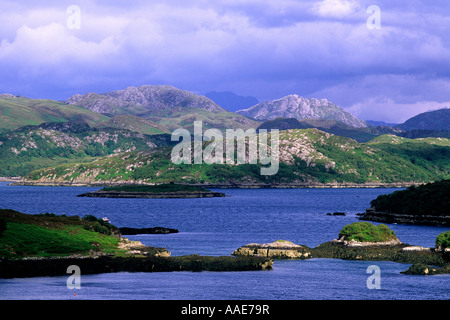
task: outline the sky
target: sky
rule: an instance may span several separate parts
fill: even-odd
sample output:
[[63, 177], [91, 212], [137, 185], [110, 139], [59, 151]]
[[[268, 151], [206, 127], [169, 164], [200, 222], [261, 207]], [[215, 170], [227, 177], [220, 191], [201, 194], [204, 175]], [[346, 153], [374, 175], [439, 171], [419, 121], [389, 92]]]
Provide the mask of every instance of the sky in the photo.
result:
[[35, 98], [65, 100], [74, 94], [92, 92], [102, 93], [142, 85], [170, 85], [199, 94], [215, 91], [231, 91], [238, 95], [255, 97], [260, 101], [274, 100], [293, 93], [310, 98], [328, 99], [361, 119], [400, 123], [419, 113], [450, 106], [450, 0], [383, 0], [286, 0], [268, 1], [246, 0], [209, 1], [205, 0], [134, 0], [8, 1], [0, 0], [0, 92]]

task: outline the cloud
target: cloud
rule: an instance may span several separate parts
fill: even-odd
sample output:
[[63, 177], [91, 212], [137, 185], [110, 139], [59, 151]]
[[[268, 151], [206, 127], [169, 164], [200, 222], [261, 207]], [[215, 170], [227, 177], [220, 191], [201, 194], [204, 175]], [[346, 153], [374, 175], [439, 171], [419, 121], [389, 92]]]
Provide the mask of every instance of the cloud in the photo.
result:
[[380, 120], [393, 123], [401, 123], [418, 114], [444, 108], [450, 108], [450, 101], [443, 102], [429, 101], [419, 101], [412, 103], [398, 103], [387, 97], [379, 97], [375, 98], [371, 98], [357, 103], [346, 109], [350, 112], [361, 119], [370, 120]]
[[325, 17], [340, 18], [347, 17], [352, 14], [357, 10], [360, 9], [358, 2], [351, 0], [323, 0], [313, 5], [312, 11], [313, 13], [321, 17]]
[[81, 12], [81, 28], [74, 30], [67, 28], [67, 4], [49, 1], [7, 2], [0, 0], [3, 9], [0, 13], [0, 67], [3, 72], [0, 82], [0, 91], [34, 97], [65, 99], [74, 93], [103, 92], [143, 84], [169, 84], [199, 93], [211, 91], [233, 91], [239, 94], [256, 96], [260, 101], [274, 99], [293, 93], [311, 97], [327, 98], [345, 108], [351, 108], [365, 116], [369, 103], [384, 98], [399, 106], [432, 101], [439, 103], [449, 101], [450, 57], [449, 18], [443, 13], [450, 5], [439, 0], [439, 6], [401, 0], [380, 4], [383, 26], [378, 30], [369, 30], [366, 25], [367, 7], [373, 3], [369, 0], [305, 0], [258, 1], [254, 0], [211, 1], [201, 0], [138, 1], [128, 2], [123, 1], [85, 0], [77, 2]]

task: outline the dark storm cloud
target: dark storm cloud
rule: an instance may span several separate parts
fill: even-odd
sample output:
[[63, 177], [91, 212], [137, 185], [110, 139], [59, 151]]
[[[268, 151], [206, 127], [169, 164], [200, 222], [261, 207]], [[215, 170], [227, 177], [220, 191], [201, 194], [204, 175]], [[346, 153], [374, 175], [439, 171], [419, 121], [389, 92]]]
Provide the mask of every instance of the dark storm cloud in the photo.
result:
[[[73, 2], [46, 1], [37, 3], [33, 1], [12, 2], [0, 1], [0, 40], [0, 67], [3, 71], [0, 81], [0, 91], [42, 98], [67, 99], [71, 94], [91, 91], [102, 92], [145, 84], [169, 84], [199, 93], [211, 91], [233, 91], [238, 94], [255, 96], [260, 100], [274, 99], [293, 93], [310, 97], [327, 98], [365, 119], [370, 118], [393, 121], [433, 108], [444, 106], [449, 100], [450, 67], [449, 4], [445, 1], [383, 1], [349, 0], [295, 1], [291, 0], [271, 1], [246, 0], [242, 1], [113, 1], [76, 1], [81, 13], [80, 29], [68, 29], [67, 20], [72, 17], [66, 10]], [[365, 24], [371, 14], [366, 11], [370, 5], [377, 5], [381, 11], [381, 28], [372, 30]]]

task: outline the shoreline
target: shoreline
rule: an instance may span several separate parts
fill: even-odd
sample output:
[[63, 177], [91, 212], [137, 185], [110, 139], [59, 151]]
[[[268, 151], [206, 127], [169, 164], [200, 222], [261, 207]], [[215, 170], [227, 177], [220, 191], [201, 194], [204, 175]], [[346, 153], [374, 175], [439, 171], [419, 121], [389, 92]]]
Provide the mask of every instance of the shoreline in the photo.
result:
[[[223, 184], [186, 184], [184, 185], [199, 187], [218, 189], [271, 189], [322, 188], [402, 188], [406, 188], [412, 185], [420, 185], [425, 183], [407, 182], [399, 182], [397, 183], [360, 183], [362, 184], [354, 183], [301, 183], [291, 184], [287, 183], [273, 184], [239, 184], [235, 183]], [[96, 182], [92, 183], [82, 182], [39, 182], [10, 180], [10, 185], [21, 186], [41, 186], [64, 187], [108, 187], [130, 185], [158, 185], [156, 184], [144, 183], [135, 181], [129, 182]]]

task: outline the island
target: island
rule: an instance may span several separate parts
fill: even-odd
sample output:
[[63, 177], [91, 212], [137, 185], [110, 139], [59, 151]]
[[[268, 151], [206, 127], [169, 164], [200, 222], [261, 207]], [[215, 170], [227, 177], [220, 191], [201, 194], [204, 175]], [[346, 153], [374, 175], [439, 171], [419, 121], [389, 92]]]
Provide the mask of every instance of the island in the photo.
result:
[[235, 250], [232, 254], [236, 256], [247, 257], [264, 257], [274, 259], [303, 259], [319, 258], [376, 261], [390, 261], [411, 264], [411, 268], [401, 273], [425, 275], [450, 273], [450, 231], [442, 232], [436, 239], [436, 244], [434, 248], [428, 248], [402, 243], [397, 237], [395, 233], [385, 225], [381, 224], [377, 226], [368, 222], [356, 222], [346, 226], [338, 233], [338, 238], [321, 244], [314, 248], [310, 248], [304, 245], [300, 245], [284, 240], [276, 241], [272, 243], [262, 244], [250, 243]]
[[387, 195], [381, 195], [370, 202], [371, 207], [367, 209], [365, 213], [359, 214], [361, 220], [363, 220], [386, 223], [399, 223], [406, 224], [427, 225], [450, 226], [450, 180], [443, 180], [418, 186], [413, 185], [404, 190], [399, 190]]
[[199, 186], [186, 185], [170, 183], [169, 184], [147, 185], [127, 185], [106, 187], [98, 191], [80, 194], [78, 197], [89, 197], [112, 198], [202, 198], [221, 197], [225, 197], [225, 194], [220, 192], [214, 192]]

